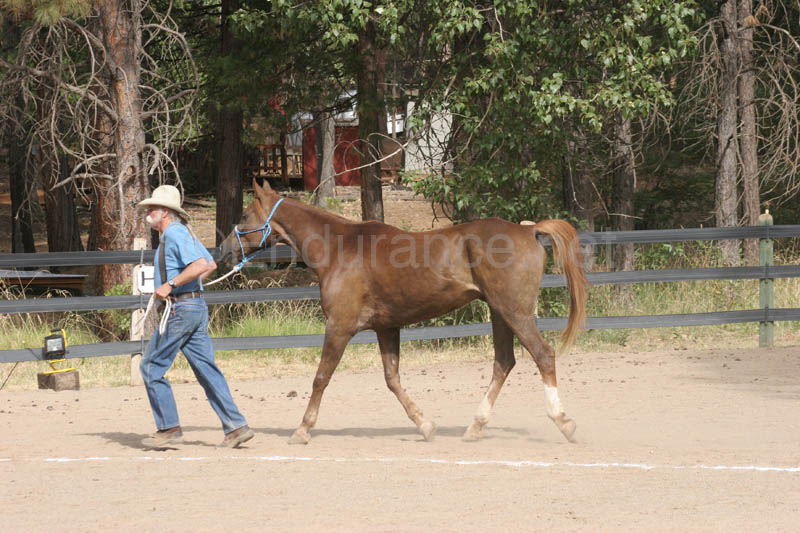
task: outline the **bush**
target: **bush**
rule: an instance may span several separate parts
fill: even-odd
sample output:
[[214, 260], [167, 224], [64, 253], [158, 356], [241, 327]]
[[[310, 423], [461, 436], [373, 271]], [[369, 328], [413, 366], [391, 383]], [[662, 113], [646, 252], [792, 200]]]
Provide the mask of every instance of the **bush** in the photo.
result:
[[[102, 325], [104, 336], [109, 336], [115, 340], [129, 339], [131, 325], [132, 311], [128, 310], [109, 310], [99, 313], [99, 321]], [[131, 286], [128, 284], [118, 284], [110, 288], [105, 294], [105, 296], [119, 296], [131, 294]]]

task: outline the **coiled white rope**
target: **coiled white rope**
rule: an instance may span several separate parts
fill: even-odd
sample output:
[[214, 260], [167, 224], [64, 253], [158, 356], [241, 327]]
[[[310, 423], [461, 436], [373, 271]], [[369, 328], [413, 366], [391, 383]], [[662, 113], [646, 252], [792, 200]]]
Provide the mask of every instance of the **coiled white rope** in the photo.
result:
[[[159, 328], [158, 330], [160, 335], [165, 335], [167, 324], [172, 305], [172, 300], [168, 298], [165, 301], [165, 305], [159, 324]], [[153, 294], [151, 296], [144, 314], [140, 320], [140, 327], [144, 324], [148, 316], [155, 307], [157, 300]]]

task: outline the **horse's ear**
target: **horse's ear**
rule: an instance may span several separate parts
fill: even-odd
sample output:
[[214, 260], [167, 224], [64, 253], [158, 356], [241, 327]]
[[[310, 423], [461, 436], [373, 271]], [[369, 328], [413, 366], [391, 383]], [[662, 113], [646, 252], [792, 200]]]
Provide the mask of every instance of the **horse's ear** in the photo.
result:
[[270, 193], [274, 192], [273, 190], [266, 179], [265, 179], [263, 183], [263, 187], [262, 188], [265, 193]]
[[257, 199], [259, 199], [266, 200], [266, 196], [267, 196], [265, 191], [262, 187], [258, 185], [257, 181], [254, 178], [253, 183], [253, 189]]

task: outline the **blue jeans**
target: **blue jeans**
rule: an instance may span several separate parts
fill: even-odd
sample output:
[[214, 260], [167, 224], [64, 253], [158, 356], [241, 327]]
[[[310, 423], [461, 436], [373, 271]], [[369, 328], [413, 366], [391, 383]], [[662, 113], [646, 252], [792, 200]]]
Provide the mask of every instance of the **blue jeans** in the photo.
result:
[[178, 413], [172, 389], [165, 375], [172, 364], [179, 350], [183, 352], [212, 407], [221, 420], [223, 429], [226, 434], [248, 424], [234, 402], [225, 378], [215, 363], [213, 346], [207, 332], [208, 322], [208, 308], [202, 298], [175, 301], [163, 336], [156, 330], [150, 340], [140, 366], [141, 371], [158, 430], [165, 430], [179, 425]]

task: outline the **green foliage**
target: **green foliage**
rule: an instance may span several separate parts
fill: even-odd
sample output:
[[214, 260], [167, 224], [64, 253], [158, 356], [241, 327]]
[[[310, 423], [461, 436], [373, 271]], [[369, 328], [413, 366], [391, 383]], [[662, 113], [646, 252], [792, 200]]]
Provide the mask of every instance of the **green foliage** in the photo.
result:
[[417, 4], [408, 0], [380, 0], [372, 2], [361, 0], [331, 0], [324, 2], [313, 2], [299, 5], [295, 2], [284, 0], [273, 1], [275, 11], [282, 13], [319, 30], [319, 36], [329, 50], [345, 51], [358, 42], [358, 32], [364, 29], [370, 19], [375, 23], [378, 35], [387, 43], [394, 44], [406, 33], [406, 28], [401, 22], [405, 13]]
[[[104, 321], [106, 328], [110, 330], [108, 333], [115, 338], [120, 339], [125, 339], [129, 337], [130, 333], [132, 312], [128, 310], [109, 310], [104, 313], [108, 320]], [[104, 295], [107, 296], [119, 296], [132, 294], [130, 284], [118, 284], [111, 287]]]
[[342, 0], [302, 3], [279, 0], [266, 5], [246, 1], [232, 18], [241, 47], [227, 57], [208, 55], [209, 101], [234, 105], [285, 121], [270, 111], [269, 99], [276, 98], [287, 113], [329, 104], [342, 89], [350, 87], [361, 67], [357, 52], [360, 35], [374, 27], [377, 44], [387, 49], [387, 66], [401, 72], [396, 80], [417, 104], [409, 125], [412, 130], [422, 128], [435, 114], [452, 117], [451, 132], [440, 141], [445, 161], [438, 171], [407, 180], [416, 191], [441, 204], [457, 221], [494, 215], [513, 220], [559, 215], [564, 138], [577, 128], [598, 134], [611, 116], [644, 117], [673, 102], [668, 80], [675, 64], [693, 48], [690, 24], [696, 22], [698, 10], [694, 1], [643, 0], [598, 3], [594, 0], [574, 0], [554, 9], [549, 3], [533, 0], [479, 3], [447, 0], [420, 3], [409, 0]]
[[446, 326], [486, 322], [490, 320], [489, 306], [481, 300], [473, 300], [472, 302], [447, 314], [416, 324], [409, 327], [425, 327]]
[[543, 317], [567, 317], [569, 314], [569, 291], [567, 287], [556, 287], [552, 288], [543, 288], [540, 293], [538, 303], [538, 316]]
[[551, 185], [541, 174], [532, 162], [525, 168], [494, 168], [489, 165], [476, 165], [462, 169], [461, 173], [448, 175], [444, 178], [434, 174], [427, 174], [403, 178], [416, 192], [428, 198], [433, 198], [450, 208], [454, 220], [462, 221], [471, 219], [495, 216], [514, 221], [536, 218], [542, 218], [544, 214], [550, 217], [559, 216], [559, 211], [552, 211]]
[[243, 192], [243, 209], [245, 209], [254, 201], [255, 197], [255, 193], [253, 192]]
[[419, 126], [437, 112], [453, 115], [453, 136], [443, 148], [452, 168], [412, 183], [417, 191], [438, 202], [451, 206], [456, 220], [490, 213], [513, 218], [530, 217], [554, 211], [560, 178], [563, 140], [576, 127], [598, 133], [609, 118], [618, 114], [631, 118], [646, 116], [657, 107], [673, 104], [667, 80], [673, 64], [693, 46], [689, 25], [695, 16], [695, 2], [673, 2], [665, 0], [602, 3], [602, 7], [594, 1], [572, 1], [554, 11], [548, 3], [525, 0], [516, 0], [475, 9], [464, 2], [430, 3], [431, 25], [427, 58], [439, 57], [437, 85], [426, 92], [416, 120]]
[[340, 215], [344, 212], [344, 207], [342, 199], [333, 197], [326, 197], [325, 200], [325, 209]]
[[674, 243], [657, 243], [637, 246], [634, 251], [635, 261], [638, 269], [645, 270], [657, 270], [675, 268], [697, 268], [696, 264], [702, 264], [706, 268], [724, 266], [724, 262], [720, 248], [711, 242], [702, 241]]
[[88, 15], [92, 3], [88, 0], [0, 0], [0, 9], [10, 12], [17, 19], [30, 19], [42, 26], [52, 25], [63, 17], [82, 18]]
[[334, 45], [322, 25], [325, 21], [337, 24], [336, 10], [340, 7], [338, 2], [310, 3], [297, 6], [286, 2], [278, 1], [266, 5], [256, 2], [244, 2], [241, 8], [231, 16], [232, 26], [238, 44], [228, 56], [208, 55], [209, 89], [214, 104], [236, 105], [243, 109], [259, 113], [261, 117], [277, 128], [285, 127], [289, 116], [330, 104], [341, 90], [342, 85], [347, 86], [350, 73], [343, 70], [343, 64], [353, 52], [348, 48]]

